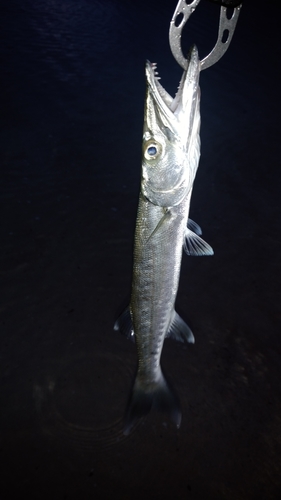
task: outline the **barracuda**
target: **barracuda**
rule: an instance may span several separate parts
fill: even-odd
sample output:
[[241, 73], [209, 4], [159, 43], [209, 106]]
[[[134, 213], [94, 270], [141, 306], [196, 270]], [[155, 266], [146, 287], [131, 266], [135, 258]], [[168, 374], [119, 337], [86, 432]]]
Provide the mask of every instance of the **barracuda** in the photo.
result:
[[[178, 427], [182, 421], [179, 399], [163, 374], [160, 363], [161, 354], [165, 338], [170, 337], [182, 342], [194, 343], [194, 336], [190, 329], [175, 311], [175, 301], [178, 287], [183, 247], [187, 255], [212, 255], [214, 250], [200, 237], [201, 229], [197, 224], [188, 218], [192, 189], [200, 157], [200, 99], [199, 78], [200, 70], [205, 69], [216, 63], [226, 51], [231, 41], [241, 9], [237, 0], [221, 0], [221, 9], [217, 42], [211, 52], [203, 60], [199, 60], [197, 48], [193, 45], [186, 60], [182, 52], [181, 43], [182, 30], [201, 0], [179, 0], [170, 24], [169, 37], [171, 51], [178, 63], [184, 70], [176, 96], [172, 98], [159, 82], [155, 64], [146, 63], [146, 77], [147, 87], [144, 120], [143, 141], [142, 175], [135, 235], [132, 289], [130, 305], [115, 323], [114, 328], [136, 341], [138, 360], [137, 370], [125, 417], [124, 433], [128, 434], [137, 420], [149, 412], [152, 407], [167, 412]], [[227, 9], [228, 4], [234, 7], [230, 15]]]
[[200, 155], [200, 94], [199, 83], [200, 63], [195, 45], [189, 52], [187, 69], [183, 74], [178, 91], [174, 99], [162, 87], [157, 76], [156, 65], [147, 62], [146, 67], [147, 90], [145, 108], [143, 138], [142, 176], [136, 224], [135, 237], [132, 288], [130, 305], [116, 322], [114, 328], [135, 339], [137, 348], [138, 364], [137, 371], [125, 418], [124, 432], [129, 433], [136, 420], [149, 412], [152, 407], [167, 412], [178, 427], [181, 421], [181, 413], [178, 397], [164, 376], [159, 362], [165, 337], [170, 337], [183, 342], [194, 343], [194, 336], [190, 329], [175, 311], [175, 301], [178, 287], [183, 247], [188, 255], [213, 255], [213, 250], [200, 236], [201, 232], [200, 227], [188, 218], [192, 190]]

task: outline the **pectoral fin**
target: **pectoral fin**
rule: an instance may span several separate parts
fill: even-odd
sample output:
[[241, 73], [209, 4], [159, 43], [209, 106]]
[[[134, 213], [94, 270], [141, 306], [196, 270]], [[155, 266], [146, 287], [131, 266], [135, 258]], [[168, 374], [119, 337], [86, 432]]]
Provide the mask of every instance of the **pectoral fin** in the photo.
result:
[[196, 234], [189, 229], [187, 228], [186, 230], [184, 244], [184, 249], [187, 254], [187, 255], [196, 256], [204, 256], [208, 255], [209, 256], [214, 254], [212, 247]]
[[150, 235], [146, 242], [146, 243], [158, 232], [162, 229], [168, 220], [170, 220], [171, 216], [173, 215], [169, 209], [164, 209], [164, 214], [160, 220], [159, 221], [152, 233]]

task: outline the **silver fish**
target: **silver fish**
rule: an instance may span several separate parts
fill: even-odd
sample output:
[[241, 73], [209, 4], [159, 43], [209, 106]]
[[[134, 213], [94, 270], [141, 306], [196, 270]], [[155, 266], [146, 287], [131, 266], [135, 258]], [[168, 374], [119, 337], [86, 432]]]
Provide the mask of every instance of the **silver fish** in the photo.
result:
[[124, 333], [129, 337], [135, 337], [138, 357], [137, 371], [125, 418], [124, 432], [128, 434], [137, 419], [149, 412], [152, 407], [168, 413], [178, 427], [181, 421], [181, 412], [178, 398], [163, 374], [160, 363], [161, 352], [165, 338], [170, 337], [183, 342], [194, 343], [194, 336], [190, 329], [175, 311], [175, 301], [178, 287], [183, 247], [188, 255], [213, 255], [213, 249], [200, 238], [201, 231], [199, 226], [188, 218], [191, 194], [200, 156], [200, 91], [199, 84], [200, 62], [197, 49], [194, 45], [189, 53], [187, 70], [183, 73], [177, 94], [174, 99], [165, 91], [156, 75], [156, 65], [147, 61], [146, 68], [147, 89], [144, 120], [142, 170], [141, 188], [136, 222], [132, 288], [130, 305], [116, 322], [114, 328]]

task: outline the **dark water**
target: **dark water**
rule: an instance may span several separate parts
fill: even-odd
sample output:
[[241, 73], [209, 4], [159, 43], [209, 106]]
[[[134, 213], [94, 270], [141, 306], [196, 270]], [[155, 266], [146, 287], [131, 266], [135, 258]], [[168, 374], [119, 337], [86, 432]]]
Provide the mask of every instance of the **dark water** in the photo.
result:
[[[111, 330], [115, 315], [130, 292], [133, 233], [139, 187], [144, 91], [144, 59], [157, 60], [164, 87], [171, 93], [175, 93], [181, 73], [168, 48], [168, 29], [176, 1], [85, 0], [6, 0], [1, 3], [0, 25], [1, 89], [1, 304], [1, 412], [1, 498], [67, 499], [110, 498], [172, 498], [245, 500], [278, 499], [281, 487], [280, 284], [280, 131], [279, 26], [280, 6], [275, 2], [255, 2], [255, 6], [246, 0], [230, 49], [218, 64], [202, 73], [202, 154], [192, 200], [191, 215], [203, 228], [205, 238], [215, 249], [214, 259], [184, 259], [177, 306], [194, 330], [197, 344], [187, 348], [166, 340], [163, 352], [163, 365], [175, 384], [181, 400], [183, 416], [182, 426], [178, 431], [163, 415], [151, 414], [126, 438], [122, 433], [122, 418], [136, 362], [135, 346]], [[220, 8], [203, 0], [187, 26], [183, 44], [186, 50], [195, 41], [202, 57], [214, 46]]]

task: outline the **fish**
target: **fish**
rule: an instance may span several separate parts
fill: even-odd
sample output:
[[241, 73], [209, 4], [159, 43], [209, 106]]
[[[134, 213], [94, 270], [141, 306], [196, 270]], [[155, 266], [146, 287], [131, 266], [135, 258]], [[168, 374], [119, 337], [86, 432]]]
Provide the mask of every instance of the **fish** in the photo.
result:
[[136, 373], [124, 420], [124, 434], [129, 434], [137, 421], [153, 408], [167, 413], [178, 428], [181, 422], [181, 412], [179, 399], [171, 383], [164, 374], [160, 360], [165, 338], [169, 337], [181, 342], [194, 343], [194, 335], [189, 327], [175, 310], [175, 303], [179, 281], [183, 248], [188, 255], [213, 255], [213, 248], [201, 238], [201, 227], [188, 218], [193, 185], [200, 157], [200, 89], [199, 84], [200, 62], [195, 44], [189, 51], [187, 68], [183, 73], [176, 95], [173, 99], [160, 83], [156, 63], [146, 62], [146, 92], [143, 133], [141, 186], [140, 190], [135, 232], [132, 283], [130, 303], [115, 323], [114, 328], [135, 341], [138, 360]]

